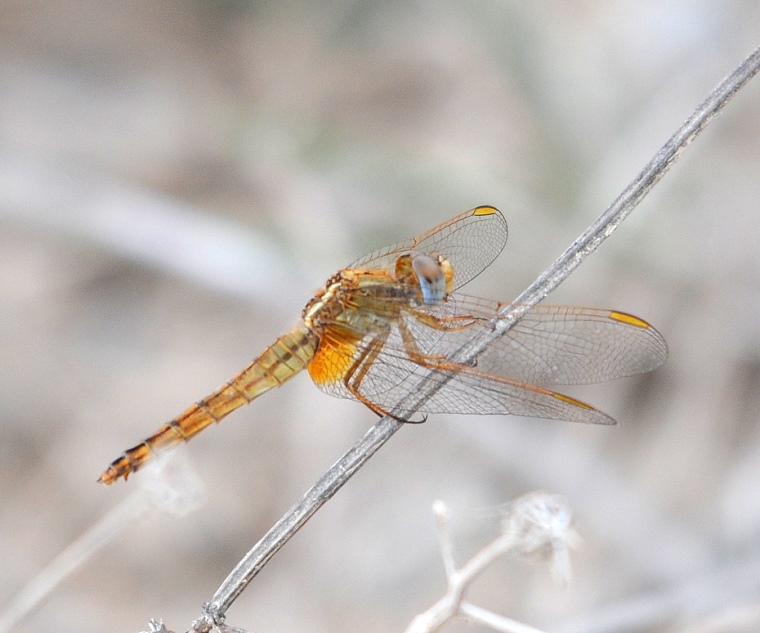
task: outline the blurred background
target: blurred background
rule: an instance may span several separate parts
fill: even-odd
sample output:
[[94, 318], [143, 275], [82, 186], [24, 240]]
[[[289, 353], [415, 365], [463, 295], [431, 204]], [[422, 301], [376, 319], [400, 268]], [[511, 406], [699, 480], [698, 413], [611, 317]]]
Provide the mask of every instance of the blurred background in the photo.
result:
[[[760, 5], [750, 1], [519, 2], [515, 1], [263, 3], [255, 2], [18, 2], [0, 1], [0, 524], [0, 614], [61, 550], [158, 476], [147, 471], [107, 489], [94, 482], [110, 461], [239, 371], [298, 318], [304, 303], [336, 270], [375, 248], [408, 238], [480, 203], [498, 206], [510, 222], [510, 241], [502, 255], [467, 291], [507, 301], [524, 289], [614, 199], [707, 93], [760, 42]], [[446, 591], [430, 504], [440, 498], [451, 507], [457, 558], [463, 562], [498, 533], [497, 506], [529, 490], [544, 489], [566, 497], [585, 543], [573, 556], [574, 579], [568, 590], [556, 587], [546, 566], [513, 559], [496, 564], [468, 593], [474, 603], [549, 631], [757, 631], [760, 627], [760, 146], [760, 85], [755, 80], [710, 126], [619, 231], [550, 298], [557, 303], [612, 307], [639, 315], [657, 325], [670, 344], [670, 362], [652, 375], [569, 391], [615, 416], [620, 425], [603, 429], [512, 417], [431, 416], [426, 424], [402, 429], [270, 563], [227, 614], [229, 623], [255, 631], [398, 631]], [[17, 631], [139, 631], [159, 617], [173, 630], [186, 630], [238, 559], [376, 419], [359, 404], [325, 397], [305, 375], [239, 411], [174, 454], [189, 501], [175, 514], [158, 508], [133, 521], [118, 519], [123, 529], [16, 627]], [[458, 622], [449, 631], [480, 630]]]

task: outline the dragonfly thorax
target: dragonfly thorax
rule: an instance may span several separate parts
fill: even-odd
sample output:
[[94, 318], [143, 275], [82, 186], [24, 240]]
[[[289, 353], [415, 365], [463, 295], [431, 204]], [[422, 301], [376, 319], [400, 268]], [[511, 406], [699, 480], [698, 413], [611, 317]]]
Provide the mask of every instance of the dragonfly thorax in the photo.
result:
[[328, 280], [324, 288], [315, 295], [305, 306], [302, 313], [302, 317], [308, 328], [312, 327], [315, 322], [326, 319], [334, 319], [338, 313], [342, 311], [340, 297], [344, 285], [341, 274], [339, 273]]
[[381, 331], [387, 329], [389, 321], [396, 317], [405, 305], [435, 305], [446, 300], [453, 287], [453, 268], [449, 261], [436, 253], [424, 253], [420, 251], [411, 251], [398, 256], [388, 267], [375, 269], [344, 269], [329, 279], [322, 290], [305, 306], [302, 316], [307, 326], [318, 331], [328, 324], [342, 323], [352, 328], [364, 327], [372, 331]]

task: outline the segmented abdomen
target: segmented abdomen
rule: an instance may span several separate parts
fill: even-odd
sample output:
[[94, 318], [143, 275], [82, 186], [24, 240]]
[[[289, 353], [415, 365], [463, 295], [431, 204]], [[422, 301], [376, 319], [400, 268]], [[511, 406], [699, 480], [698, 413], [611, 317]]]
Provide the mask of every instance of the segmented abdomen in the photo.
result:
[[189, 440], [211, 424], [220, 421], [231, 412], [271, 389], [279, 386], [294, 376], [306, 367], [314, 356], [319, 341], [316, 335], [303, 324], [279, 338], [241, 372], [215, 392], [193, 405], [175, 419], [164, 425], [153, 435], [134, 447], [124, 452], [99, 478], [99, 482], [108, 485], [122, 477], [127, 480], [129, 474], [141, 468], [154, 454]]

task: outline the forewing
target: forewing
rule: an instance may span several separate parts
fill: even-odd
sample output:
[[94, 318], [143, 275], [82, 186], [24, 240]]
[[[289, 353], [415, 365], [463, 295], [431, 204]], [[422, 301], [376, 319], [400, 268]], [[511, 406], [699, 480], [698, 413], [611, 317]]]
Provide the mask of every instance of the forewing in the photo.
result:
[[392, 264], [399, 255], [413, 250], [440, 254], [450, 261], [454, 270], [454, 288], [459, 288], [471, 280], [486, 268], [498, 255], [503, 249], [507, 240], [507, 223], [501, 212], [491, 206], [481, 206], [470, 210], [451, 219], [416, 237], [376, 251], [352, 263], [348, 268], [355, 269], [372, 269], [385, 268]]
[[[477, 369], [483, 373], [500, 375], [523, 382], [544, 385], [590, 384], [647, 372], [661, 366], [667, 358], [667, 346], [661, 334], [649, 324], [634, 316], [616, 310], [539, 304], [535, 306], [503, 336], [492, 343], [477, 359]], [[460, 324], [471, 326], [447, 332], [439, 341], [434, 353], [449, 356], [480, 331], [491, 331], [490, 321], [504, 306], [498, 302], [457, 294], [448, 299]]]
[[[546, 385], [583, 384], [642, 373], [660, 366], [667, 358], [667, 347], [661, 335], [650, 325], [635, 317], [618, 311], [580, 307], [541, 305], [533, 307], [506, 335], [497, 340], [478, 357], [474, 366], [449, 363], [447, 358], [473, 337], [491, 330], [490, 321], [503, 306], [497, 302], [454, 294], [446, 302], [433, 306], [419, 306], [402, 312], [402, 325], [409, 334], [406, 343], [397, 323], [389, 323], [381, 353], [365, 369], [359, 389], [361, 395], [390, 412], [402, 400], [420, 391], [430, 371], [448, 376], [448, 382], [421, 407], [420, 411], [430, 413], [511, 414], [590, 423], [610, 424], [615, 422], [609, 416], [575, 399], [547, 389]], [[344, 367], [367, 354], [378, 334], [361, 338], [349, 351], [351, 357]], [[341, 381], [318, 385], [332, 395], [351, 398], [355, 397]], [[423, 363], [413, 361], [413, 354], [418, 354]], [[409, 336], [415, 344], [410, 351]]]
[[[415, 412], [396, 408], [399, 403], [423, 390], [431, 373], [448, 377], [448, 382], [418, 409], [425, 413], [499, 414], [510, 414], [596, 424], [613, 424], [614, 420], [605, 414], [579, 401], [539, 386], [529, 384], [503, 376], [483, 373], [479, 367], [446, 363], [434, 352], [446, 346], [449, 333], [423, 326], [407, 315], [405, 319], [406, 327], [415, 334], [416, 351], [424, 353], [431, 363], [436, 363], [440, 370], [418, 364], [411, 359], [398, 328], [393, 327], [380, 354], [367, 369], [358, 389], [362, 396], [386, 411], [403, 418], [411, 418]], [[356, 398], [343, 382], [318, 385], [326, 392], [337, 397]], [[353, 358], [358, 358], [371, 344], [371, 338], [367, 338], [356, 345]]]

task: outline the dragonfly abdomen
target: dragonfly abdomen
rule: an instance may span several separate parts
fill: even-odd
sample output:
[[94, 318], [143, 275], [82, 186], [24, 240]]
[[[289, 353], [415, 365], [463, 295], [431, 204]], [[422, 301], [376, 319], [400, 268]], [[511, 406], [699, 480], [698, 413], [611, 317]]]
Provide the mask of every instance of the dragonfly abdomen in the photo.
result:
[[216, 391], [192, 406], [176, 418], [165, 424], [154, 434], [139, 444], [127, 450], [101, 475], [99, 482], [108, 485], [122, 477], [126, 478], [145, 464], [155, 454], [187, 441], [213, 423], [219, 422], [231, 412], [271, 389], [279, 386], [305, 368], [314, 356], [318, 343], [318, 337], [309, 329], [302, 325], [280, 337], [242, 371]]

